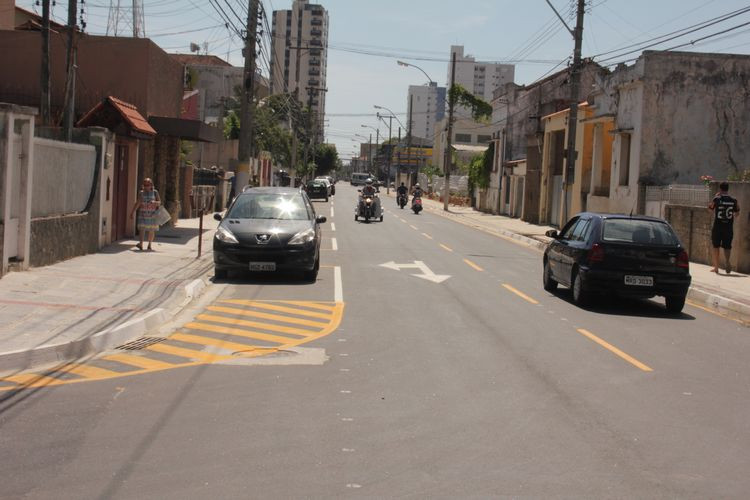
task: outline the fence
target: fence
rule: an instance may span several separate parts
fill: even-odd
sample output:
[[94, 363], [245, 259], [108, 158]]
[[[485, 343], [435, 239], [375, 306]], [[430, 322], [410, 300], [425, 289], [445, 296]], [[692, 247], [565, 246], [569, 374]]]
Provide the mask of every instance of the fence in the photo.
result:
[[[462, 176], [452, 175], [450, 178], [450, 189], [451, 193], [461, 196], [468, 196], [468, 176]], [[431, 186], [433, 192], [438, 192], [442, 193], [444, 189], [445, 181], [444, 177], [433, 176]], [[418, 182], [425, 188], [429, 185], [427, 175], [419, 173]]]
[[646, 215], [664, 218], [666, 205], [672, 205], [705, 207], [711, 202], [711, 191], [708, 186], [700, 185], [670, 185], [666, 186], [647, 186], [645, 189], [645, 204]]
[[55, 141], [47, 139], [34, 138], [34, 159], [32, 189], [32, 218], [71, 214], [83, 212], [92, 193], [96, 163], [96, 151], [93, 146]]

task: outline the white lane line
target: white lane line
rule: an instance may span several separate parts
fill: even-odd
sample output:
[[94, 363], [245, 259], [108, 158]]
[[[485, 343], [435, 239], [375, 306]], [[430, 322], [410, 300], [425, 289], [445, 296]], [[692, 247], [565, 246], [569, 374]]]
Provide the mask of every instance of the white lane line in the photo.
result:
[[330, 214], [333, 219], [334, 216], [334, 208], [335, 207], [331, 206]]
[[338, 249], [337, 240], [336, 238], [332, 238], [332, 250], [337, 251]]
[[337, 231], [336, 230], [335, 223], [331, 223], [330, 225], [332, 233], [333, 232]]
[[341, 273], [341, 266], [334, 266], [334, 275], [335, 289], [334, 298], [335, 302], [343, 302], [343, 291]]

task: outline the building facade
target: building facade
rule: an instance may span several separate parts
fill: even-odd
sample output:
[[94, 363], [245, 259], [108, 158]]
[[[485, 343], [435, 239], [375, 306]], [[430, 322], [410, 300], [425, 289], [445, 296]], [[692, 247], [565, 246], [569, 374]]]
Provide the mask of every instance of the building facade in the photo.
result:
[[434, 133], [434, 128], [437, 123], [443, 119], [445, 115], [446, 93], [446, 87], [438, 87], [435, 82], [431, 82], [427, 85], [415, 86], [409, 86], [407, 106], [407, 110], [411, 108], [411, 118], [412, 136], [432, 141]]
[[270, 81], [271, 94], [290, 93], [295, 95], [303, 107], [309, 106], [316, 119], [316, 133], [318, 140], [322, 137], [326, 94], [322, 89], [326, 87], [328, 35], [329, 19], [327, 10], [318, 4], [312, 4], [305, 0], [294, 0], [291, 10], [277, 10], [273, 12]]
[[[476, 61], [472, 55], [464, 55], [464, 46], [451, 46], [451, 62], [454, 52], [456, 56], [456, 72], [455, 83], [459, 84], [474, 94], [487, 102], [491, 102], [494, 90], [514, 81], [515, 65]], [[448, 82], [451, 82], [452, 70], [452, 63], [448, 64]]]

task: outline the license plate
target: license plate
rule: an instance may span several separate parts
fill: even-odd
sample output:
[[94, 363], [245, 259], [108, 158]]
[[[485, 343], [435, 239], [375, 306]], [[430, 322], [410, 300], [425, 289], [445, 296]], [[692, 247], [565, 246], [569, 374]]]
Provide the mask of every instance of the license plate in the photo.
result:
[[249, 271], [276, 271], [276, 266], [275, 262], [249, 262]]
[[624, 275], [624, 282], [626, 285], [639, 286], [653, 286], [653, 277], [648, 276], [644, 276]]

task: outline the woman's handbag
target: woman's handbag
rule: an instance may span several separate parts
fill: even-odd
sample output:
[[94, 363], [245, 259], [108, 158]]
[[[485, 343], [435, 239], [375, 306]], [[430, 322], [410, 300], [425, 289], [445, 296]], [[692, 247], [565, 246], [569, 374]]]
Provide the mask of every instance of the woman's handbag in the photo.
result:
[[165, 224], [171, 220], [171, 216], [169, 212], [165, 209], [163, 205], [160, 205], [156, 215], [156, 220], [158, 225], [161, 226]]

